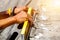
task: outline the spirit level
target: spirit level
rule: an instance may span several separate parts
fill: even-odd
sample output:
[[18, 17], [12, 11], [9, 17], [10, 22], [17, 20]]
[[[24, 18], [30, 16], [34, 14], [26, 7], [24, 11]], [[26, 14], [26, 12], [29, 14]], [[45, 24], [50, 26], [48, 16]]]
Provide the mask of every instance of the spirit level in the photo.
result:
[[[30, 21], [26, 20], [23, 25], [21, 32], [21, 40], [27, 40], [27, 39], [29, 32], [30, 27], [29, 22]], [[31, 15], [32, 11], [32, 10], [31, 6], [28, 10], [28, 14]]]

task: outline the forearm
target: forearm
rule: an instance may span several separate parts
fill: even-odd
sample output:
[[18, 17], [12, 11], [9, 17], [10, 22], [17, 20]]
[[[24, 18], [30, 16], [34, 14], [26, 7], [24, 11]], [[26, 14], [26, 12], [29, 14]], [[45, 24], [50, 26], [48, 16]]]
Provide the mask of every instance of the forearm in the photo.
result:
[[3, 19], [9, 17], [9, 13], [8, 15], [6, 11], [2, 11], [1, 13], [0, 11], [0, 19]]
[[14, 17], [10, 17], [5, 19], [0, 20], [0, 29], [6, 28], [6, 27], [15, 23], [16, 21]]

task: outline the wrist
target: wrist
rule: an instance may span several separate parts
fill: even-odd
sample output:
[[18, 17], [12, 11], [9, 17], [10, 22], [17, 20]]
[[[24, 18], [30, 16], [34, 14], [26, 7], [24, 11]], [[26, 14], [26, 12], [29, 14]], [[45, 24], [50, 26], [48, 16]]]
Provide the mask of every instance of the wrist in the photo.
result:
[[17, 22], [17, 20], [15, 16], [13, 16], [13, 18], [15, 22], [16, 24]]

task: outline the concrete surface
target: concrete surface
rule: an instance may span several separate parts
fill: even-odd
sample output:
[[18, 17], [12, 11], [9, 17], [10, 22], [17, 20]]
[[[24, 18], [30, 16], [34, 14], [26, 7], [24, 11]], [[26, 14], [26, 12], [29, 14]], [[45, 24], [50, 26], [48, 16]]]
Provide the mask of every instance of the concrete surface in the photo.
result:
[[[56, 5], [53, 5], [54, 2], [60, 2], [59, 0], [55, 0], [55, 1], [54, 0], [32, 0], [32, 1], [29, 6], [33, 7], [33, 8], [35, 8], [36, 10], [38, 10], [39, 13], [37, 14], [36, 21], [35, 21], [35, 27], [37, 28], [35, 29], [34, 27], [32, 29], [30, 34], [30, 40], [60, 40], [60, 3], [59, 4], [58, 3], [55, 3], [55, 4], [58, 4], [57, 6]], [[43, 4], [41, 5], [41, 4]], [[54, 2], [53, 1], [54, 1]], [[52, 2], [52, 3], [51, 3]], [[50, 5], [51, 4], [51, 5]]]
[[[33, 26], [30, 33], [30, 38], [29, 38], [30, 40], [60, 40], [60, 11], [57, 11], [57, 10], [60, 10], [60, 6], [58, 7], [58, 9], [51, 9], [56, 7], [52, 7], [52, 5], [49, 6], [45, 6], [48, 5], [52, 0], [42, 0], [42, 1], [41, 0], [32, 0], [32, 2], [28, 6], [34, 8], [34, 9], [38, 10], [38, 13], [35, 18], [34, 27]], [[42, 2], [42, 4], [44, 4], [43, 7], [47, 7], [48, 12], [45, 13], [46, 10], [43, 8], [44, 11], [41, 11], [41, 8], [42, 8], [41, 3]], [[3, 8], [2, 10], [6, 8]], [[7, 33], [6, 35], [9, 34]], [[5, 39], [3, 39], [4, 37], [2, 39], [5, 40]], [[58, 1], [60, 2], [59, 0]], [[50, 2], [47, 2], [50, 1]], [[53, 10], [54, 10], [54, 13]], [[35, 28], [35, 27], [37, 27]], [[0, 37], [1, 38], [1, 36]], [[45, 3], [45, 4], [44, 3]], [[50, 9], [50, 10], [49, 10]], [[9, 30], [8, 30], [9, 31]]]

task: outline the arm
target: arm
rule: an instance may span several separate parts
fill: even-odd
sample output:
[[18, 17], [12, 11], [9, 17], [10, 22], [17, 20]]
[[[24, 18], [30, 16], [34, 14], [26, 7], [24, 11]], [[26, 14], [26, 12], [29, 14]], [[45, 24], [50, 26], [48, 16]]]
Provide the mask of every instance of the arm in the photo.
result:
[[[19, 13], [16, 15], [12, 17], [6, 18], [5, 19], [2, 19], [0, 20], [0, 29], [6, 28], [8, 26], [14, 24], [14, 23], [21, 23], [24, 22], [26, 20], [26, 18], [32, 21], [31, 19], [33, 19], [27, 15], [27, 13], [25, 11], [20, 11], [20, 12], [18, 12], [18, 10], [17, 11], [16, 13]], [[18, 9], [18, 8], [17, 8]]]
[[[6, 28], [7, 26], [9, 26], [9, 25], [16, 23], [16, 22], [14, 18], [15, 16], [14, 17], [9, 17], [9, 18], [7, 18], [9, 16], [6, 11], [0, 12], [0, 29]], [[17, 11], [17, 12], [14, 13], [18, 13], [18, 11], [20, 11], [25, 9], [25, 7], [20, 8], [20, 10], [19, 10], [19, 8], [16, 8], [16, 10], [15, 11]], [[18, 14], [18, 15], [16, 15], [16, 18], [19, 20], [19, 17], [21, 19], [20, 17], [21, 15]], [[24, 18], [22, 18], [24, 20]], [[19, 15], [19, 16], [18, 15]], [[18, 18], [17, 17], [18, 17]]]
[[16, 21], [14, 17], [10, 17], [5, 19], [0, 20], [0, 29], [2, 29], [10, 25], [15, 23], [15, 21]]
[[9, 17], [9, 16], [6, 11], [2, 11], [4, 12], [0, 12], [0, 19], [3, 19]]
[[[16, 7], [18, 8], [14, 7], [15, 11], [14, 9], [14, 14], [18, 14], [20, 11], [25, 10], [28, 8], [24, 6], [25, 7]], [[0, 19], [8, 18], [9, 17], [9, 13], [8, 15], [7, 11], [4, 11], [0, 12]]]
[[22, 11], [20, 13], [12, 17], [7, 18], [3, 19], [0, 20], [0, 29], [6, 28], [6, 27], [15, 23], [21, 23], [25, 21], [27, 17], [27, 16], [26, 12]]

